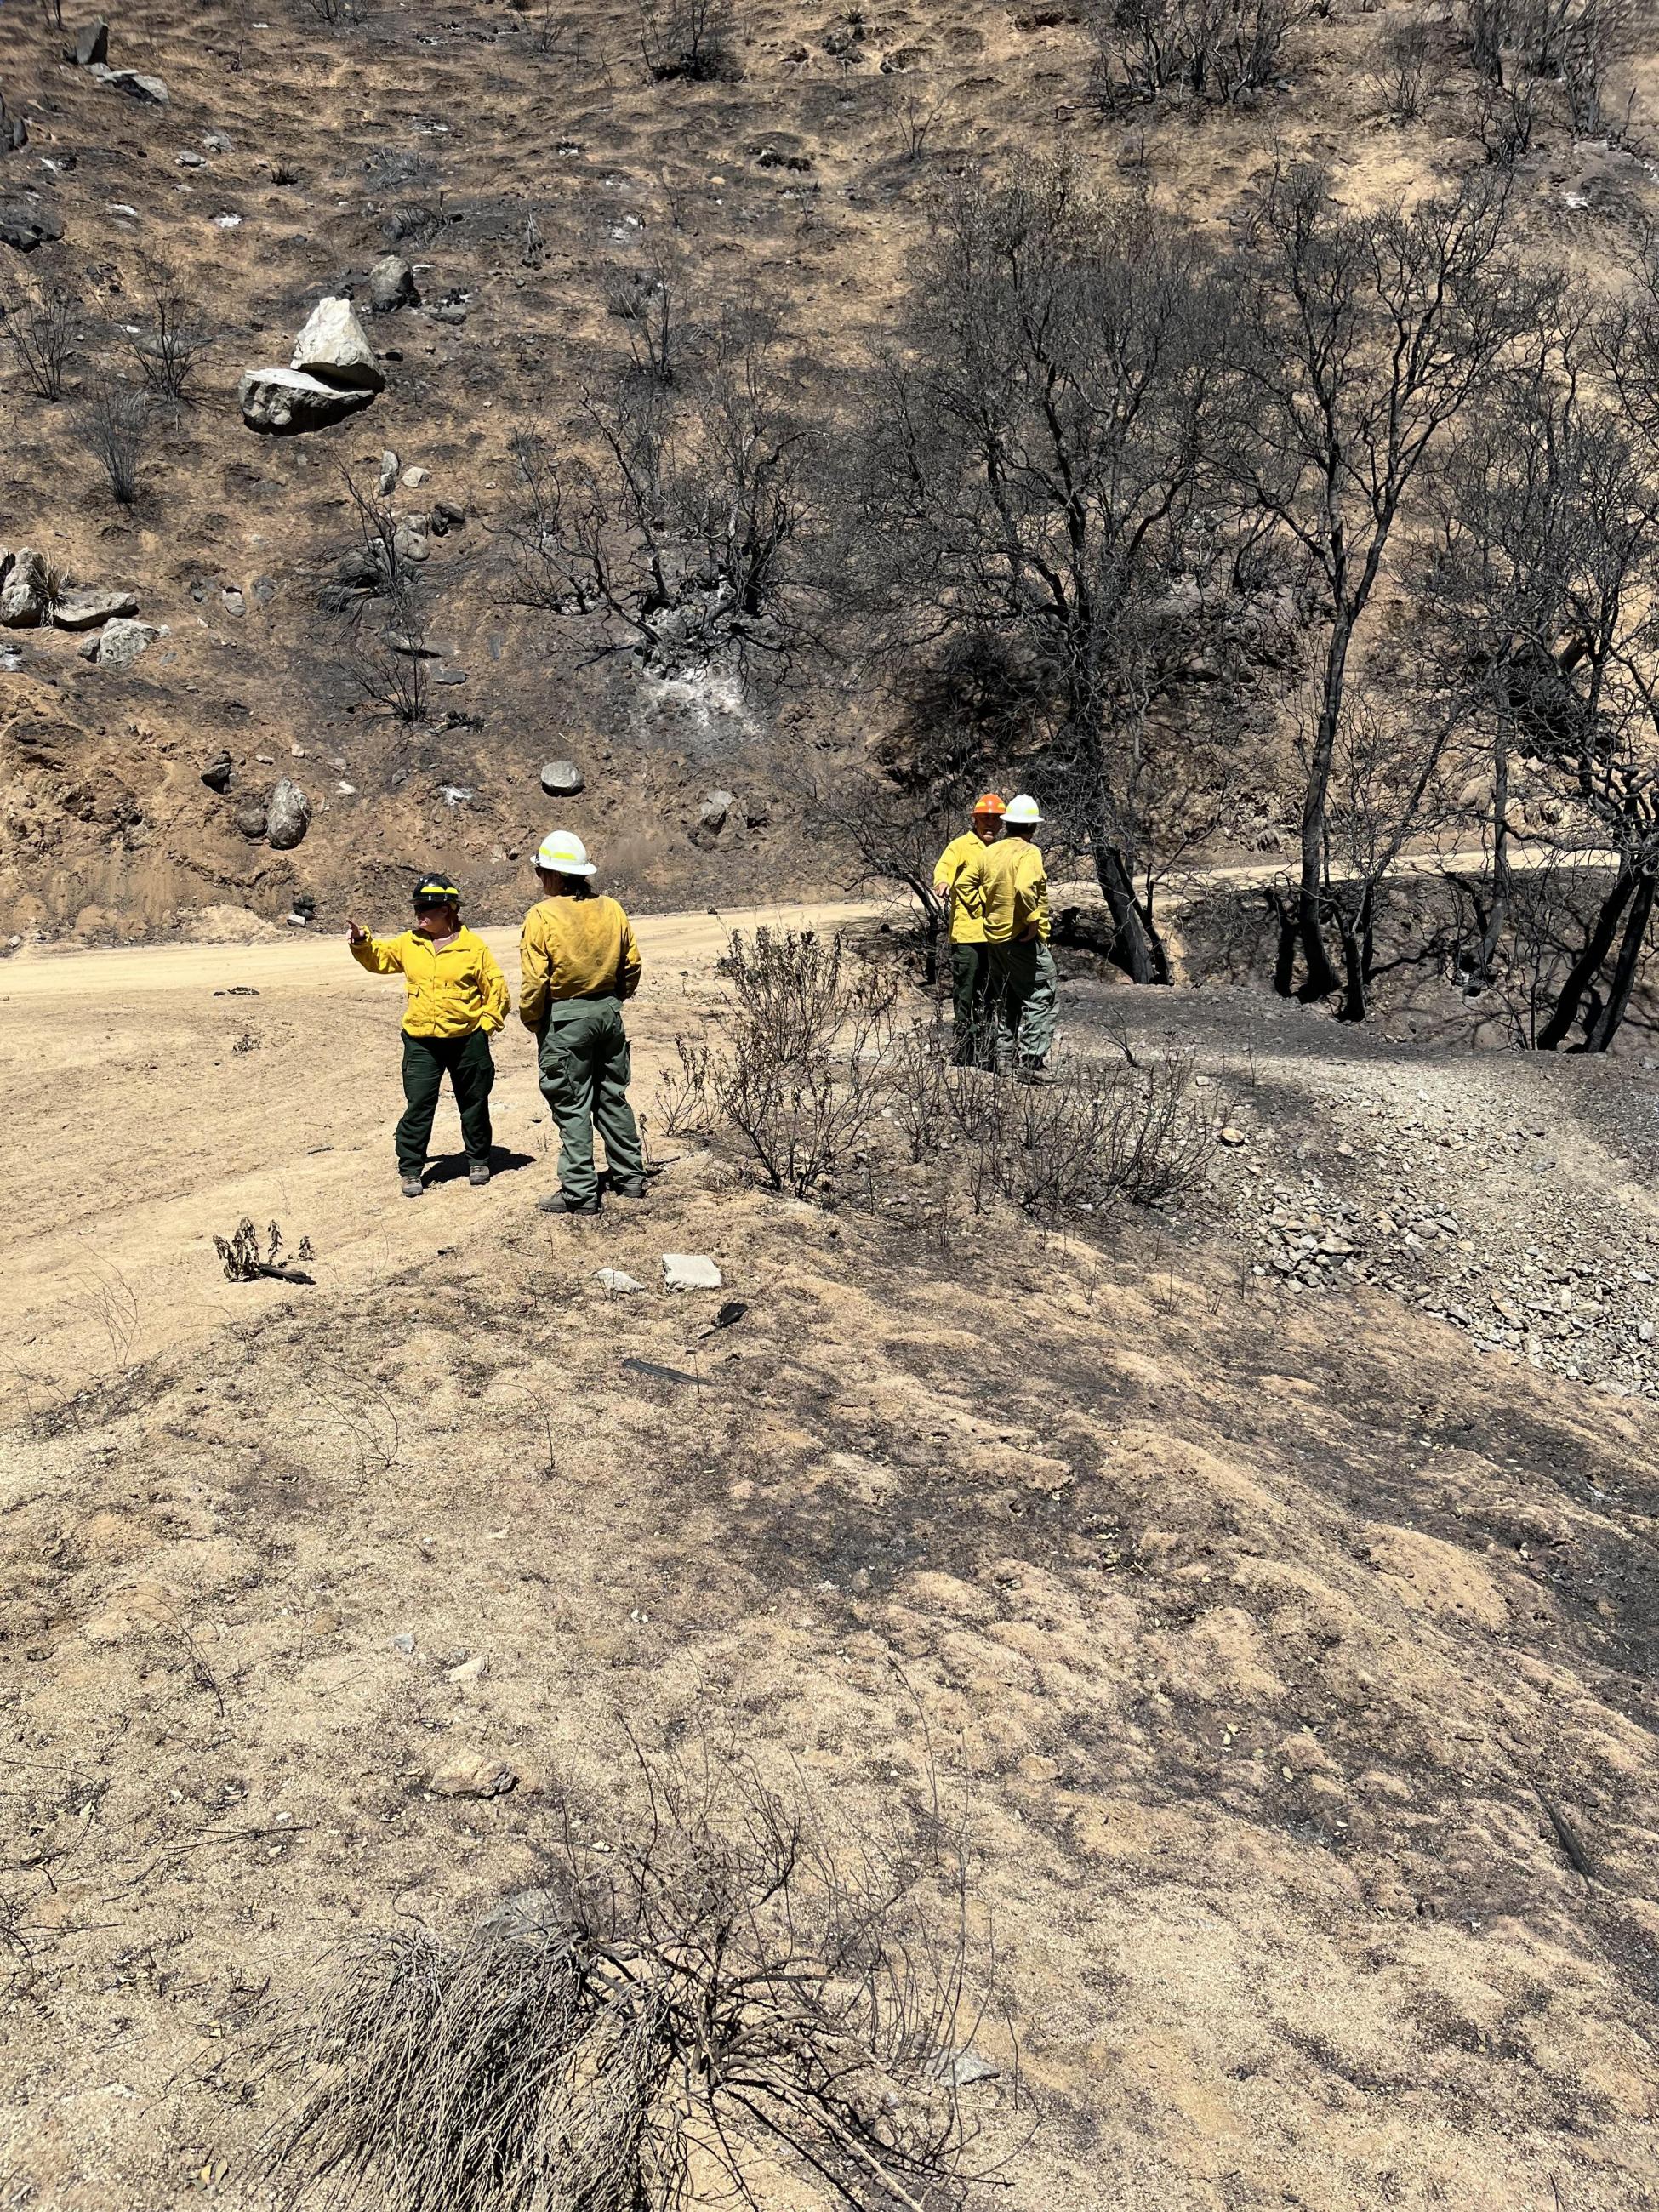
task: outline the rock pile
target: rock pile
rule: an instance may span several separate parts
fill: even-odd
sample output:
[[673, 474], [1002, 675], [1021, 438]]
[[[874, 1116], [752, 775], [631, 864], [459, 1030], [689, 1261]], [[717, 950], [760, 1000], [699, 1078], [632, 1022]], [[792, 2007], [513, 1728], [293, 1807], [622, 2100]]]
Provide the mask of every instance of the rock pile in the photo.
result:
[[359, 319], [349, 301], [335, 296], [320, 301], [298, 337], [289, 368], [250, 368], [241, 377], [238, 398], [246, 426], [263, 434], [288, 435], [323, 428], [369, 405], [386, 380]]

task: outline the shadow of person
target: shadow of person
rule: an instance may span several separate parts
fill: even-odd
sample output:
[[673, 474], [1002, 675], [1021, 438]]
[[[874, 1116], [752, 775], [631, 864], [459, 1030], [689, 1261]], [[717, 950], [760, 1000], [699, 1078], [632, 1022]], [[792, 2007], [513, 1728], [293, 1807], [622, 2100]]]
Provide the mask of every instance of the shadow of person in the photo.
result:
[[[465, 1154], [447, 1157], [428, 1163], [423, 1179], [428, 1187], [465, 1179], [469, 1172], [469, 1164]], [[492, 1177], [536, 1164], [535, 1156], [500, 1146], [493, 1146], [488, 1158]]]

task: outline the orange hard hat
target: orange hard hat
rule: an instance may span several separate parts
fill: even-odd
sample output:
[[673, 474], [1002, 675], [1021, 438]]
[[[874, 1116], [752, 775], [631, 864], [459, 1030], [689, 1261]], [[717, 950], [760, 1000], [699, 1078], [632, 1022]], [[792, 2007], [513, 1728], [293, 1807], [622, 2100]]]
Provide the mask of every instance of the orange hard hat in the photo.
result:
[[983, 794], [976, 799], [973, 810], [974, 815], [989, 815], [1000, 817], [1006, 811], [1006, 803], [1001, 798], [994, 793]]

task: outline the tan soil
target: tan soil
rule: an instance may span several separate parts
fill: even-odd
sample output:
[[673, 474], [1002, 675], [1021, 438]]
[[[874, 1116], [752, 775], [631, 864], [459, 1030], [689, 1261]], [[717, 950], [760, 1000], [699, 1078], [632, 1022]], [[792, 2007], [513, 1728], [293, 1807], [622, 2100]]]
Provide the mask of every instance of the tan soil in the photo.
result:
[[[572, 1224], [538, 1218], [547, 1132], [517, 1026], [501, 1049], [497, 1139], [528, 1159], [480, 1193], [451, 1182], [408, 1205], [392, 1175], [397, 1000], [328, 944], [276, 943], [10, 963], [0, 1046], [16, 1133], [3, 1288], [13, 1379], [4, 1463], [7, 1895], [16, 1934], [0, 2068], [10, 2202], [125, 2212], [204, 2193], [245, 2203], [253, 2118], [218, 2086], [228, 2041], [346, 1929], [404, 1917], [446, 1929], [533, 1881], [550, 1784], [617, 1781], [623, 1723], [653, 1744], [688, 1722], [732, 1727], [781, 1773], [792, 1759], [849, 1815], [924, 1785], [921, 1710], [947, 1782], [971, 1784], [978, 1906], [994, 1915], [1024, 2081], [967, 2091], [1011, 2166], [1012, 2207], [1371, 2212], [1380, 2204], [1633, 2212], [1659, 2191], [1652, 2142], [1653, 1510], [1659, 1467], [1650, 1413], [1471, 1357], [1462, 1340], [1362, 1285], [1303, 1301], [1241, 1283], [1237, 1246], [1200, 1224], [1065, 1245], [902, 1194], [910, 1229], [767, 1199], [681, 1141], [645, 1208]], [[634, 1026], [647, 1072], [708, 1005], [720, 925], [702, 915], [647, 925], [651, 974]], [[316, 1246], [314, 1287], [225, 1284], [206, 1240], [246, 1212]], [[749, 1315], [705, 1339], [713, 1300], [660, 1292], [661, 1251], [711, 1252]], [[434, 1770], [471, 1754], [510, 1760], [520, 1786], [485, 1804], [426, 1794]], [[1538, 1790], [1584, 1836], [1593, 1881], [1567, 1863]], [[626, 1355], [697, 1371], [697, 1389], [624, 1375]], [[643, 1297], [605, 1302], [592, 1272], [614, 1263], [648, 1285]], [[488, 1677], [455, 1688], [445, 1670], [481, 1655]]]

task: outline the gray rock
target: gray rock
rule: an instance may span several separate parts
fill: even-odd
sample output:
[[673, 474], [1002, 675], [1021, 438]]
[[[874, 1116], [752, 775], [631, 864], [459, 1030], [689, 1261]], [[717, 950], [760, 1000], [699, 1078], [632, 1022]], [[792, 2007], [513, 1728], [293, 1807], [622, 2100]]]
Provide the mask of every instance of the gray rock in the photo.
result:
[[700, 813], [700, 824], [705, 830], [716, 834], [723, 828], [736, 801], [730, 791], [717, 790], [706, 793]]
[[706, 1255], [666, 1253], [661, 1255], [665, 1289], [672, 1291], [696, 1289], [720, 1289], [723, 1284], [723, 1278], [718, 1266]]
[[288, 777], [279, 780], [266, 805], [266, 840], [274, 849], [285, 850], [296, 847], [305, 837], [311, 820], [311, 805], [303, 792]]
[[338, 296], [322, 299], [312, 313], [296, 340], [290, 367], [338, 388], [377, 392], [385, 387], [385, 377], [355, 309], [348, 300]]
[[228, 614], [235, 618], [241, 618], [246, 614], [246, 599], [240, 586], [224, 586], [221, 592], [222, 602]]
[[21, 253], [30, 253], [44, 242], [55, 242], [64, 238], [63, 221], [33, 195], [27, 199], [0, 202], [0, 242]]
[[233, 771], [232, 757], [228, 750], [221, 750], [201, 772], [201, 780], [205, 786], [218, 793], [224, 793], [232, 780]]
[[267, 810], [264, 801], [256, 797], [244, 801], [235, 812], [234, 823], [239, 832], [252, 842], [264, 839], [267, 824]]
[[13, 629], [38, 627], [48, 619], [50, 593], [45, 557], [34, 549], [24, 547], [15, 552], [0, 589], [0, 627]]
[[65, 58], [76, 66], [86, 67], [107, 63], [109, 36], [109, 27], [106, 22], [99, 18], [76, 33], [73, 46], [66, 50]]
[[625, 1296], [643, 1292], [644, 1285], [623, 1271], [605, 1266], [596, 1271], [597, 1279], [606, 1291], [614, 1296]]
[[585, 788], [585, 776], [578, 766], [567, 758], [545, 763], [541, 770], [540, 781], [543, 791], [550, 796], [568, 797], [578, 794]]
[[126, 667], [135, 664], [151, 644], [167, 634], [167, 627], [123, 617], [115, 617], [107, 622], [91, 643], [95, 642], [97, 660], [100, 665]]
[[246, 371], [240, 381], [238, 398], [244, 421], [250, 428], [261, 434], [289, 435], [319, 430], [340, 421], [371, 404], [374, 393], [368, 389], [339, 389], [301, 371], [273, 367]]
[[9, 113], [3, 94], [0, 93], [0, 155], [21, 150], [27, 144], [29, 134], [27, 119], [21, 116]]
[[425, 484], [429, 477], [430, 471], [420, 465], [412, 465], [403, 471], [402, 482], [404, 487], [410, 489], [417, 489]]
[[382, 453], [377, 485], [378, 496], [387, 498], [396, 487], [400, 466], [398, 455], [392, 449], [386, 449]]
[[376, 263], [368, 273], [368, 286], [369, 306], [374, 313], [386, 313], [418, 304], [418, 295], [413, 270], [407, 261], [398, 255], [387, 255]]
[[388, 634], [386, 642], [392, 651], [405, 658], [418, 659], [447, 659], [458, 649], [453, 643], [393, 632]]
[[463, 670], [445, 667], [435, 672], [433, 680], [437, 685], [453, 686], [465, 684], [467, 680], [466, 672]]
[[137, 614], [137, 597], [134, 592], [88, 589], [64, 592], [52, 608], [52, 620], [59, 628], [72, 632], [98, 628], [113, 617], [131, 617]]
[[255, 580], [252, 588], [253, 596], [257, 604], [262, 608], [269, 605], [276, 594], [277, 586], [270, 577], [263, 574]]
[[146, 104], [166, 105], [170, 98], [167, 86], [161, 78], [129, 70], [112, 70], [103, 64], [95, 63], [89, 65], [88, 73], [109, 88]]
[[394, 534], [394, 552], [400, 560], [414, 563], [422, 563], [429, 558], [431, 550], [428, 519], [423, 515], [412, 515], [404, 518], [398, 525]]
[[175, 165], [194, 169], [205, 167], [207, 164], [207, 156], [191, 149], [185, 149], [175, 155]]
[[449, 325], [457, 325], [464, 324], [467, 318], [468, 310], [465, 306], [459, 304], [447, 304], [431, 310], [434, 319]]

